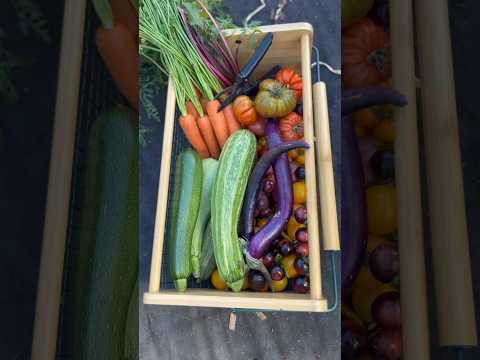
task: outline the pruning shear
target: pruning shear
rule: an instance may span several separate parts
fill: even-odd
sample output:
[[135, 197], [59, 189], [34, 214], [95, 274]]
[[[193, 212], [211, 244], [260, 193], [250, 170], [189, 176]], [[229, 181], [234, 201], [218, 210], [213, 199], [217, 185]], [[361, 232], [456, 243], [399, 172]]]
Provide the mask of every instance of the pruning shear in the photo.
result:
[[[229, 93], [228, 97], [223, 101], [219, 109], [221, 111], [230, 104], [232, 103], [237, 96], [246, 94], [259, 85], [257, 84], [253, 85], [248, 82], [248, 77], [251, 75], [272, 45], [273, 37], [273, 33], [267, 33], [253, 55], [237, 75], [233, 84], [233, 85], [223, 90], [216, 95], [215, 99], [217, 99], [223, 95]], [[273, 69], [269, 72], [269, 76], [273, 70]]]

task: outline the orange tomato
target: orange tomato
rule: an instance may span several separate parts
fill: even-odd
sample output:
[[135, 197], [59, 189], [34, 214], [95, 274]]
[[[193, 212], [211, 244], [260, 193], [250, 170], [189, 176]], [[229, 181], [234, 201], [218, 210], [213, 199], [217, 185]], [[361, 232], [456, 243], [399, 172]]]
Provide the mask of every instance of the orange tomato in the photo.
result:
[[287, 115], [283, 117], [278, 120], [278, 125], [282, 139], [285, 141], [292, 141], [302, 139], [304, 135], [304, 130], [303, 117], [294, 112], [292, 112]]
[[252, 99], [245, 95], [241, 95], [236, 98], [233, 103], [233, 110], [236, 118], [243, 126], [247, 126], [251, 125], [257, 121], [257, 113]]
[[376, 185], [367, 189], [367, 208], [368, 230], [369, 234], [383, 236], [393, 233], [397, 228], [397, 212], [396, 191], [394, 187], [390, 185]]
[[303, 83], [301, 76], [296, 73], [293, 69], [287, 67], [280, 70], [276, 75], [275, 79], [283, 84], [282, 85], [294, 90], [295, 94], [298, 99], [302, 97]]
[[277, 281], [276, 280], [272, 280], [272, 291], [277, 292], [279, 292], [284, 291], [288, 284], [288, 279], [286, 276], [282, 279]]
[[293, 254], [283, 257], [282, 262], [282, 266], [286, 274], [286, 277], [290, 278], [294, 278], [298, 276], [298, 274], [296, 270], [295, 271], [294, 263], [296, 258], [297, 257]]
[[307, 196], [307, 192], [305, 183], [303, 181], [301, 182], [295, 182], [293, 185], [293, 189], [294, 203], [297, 204], [305, 204]]
[[221, 277], [217, 269], [212, 273], [211, 278], [211, 282], [214, 287], [219, 290], [226, 290], [227, 288], [227, 286], [225, 282]]
[[386, 143], [393, 143], [395, 139], [395, 130], [394, 121], [391, 119], [384, 119], [377, 124], [373, 131], [375, 137], [379, 140]]

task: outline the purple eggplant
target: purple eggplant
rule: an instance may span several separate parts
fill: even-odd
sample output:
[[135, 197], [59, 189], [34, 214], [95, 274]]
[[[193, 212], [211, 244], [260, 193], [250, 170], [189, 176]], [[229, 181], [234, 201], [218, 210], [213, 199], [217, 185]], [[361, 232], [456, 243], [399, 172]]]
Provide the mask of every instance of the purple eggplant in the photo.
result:
[[272, 146], [269, 143], [269, 149], [259, 160], [251, 174], [245, 195], [242, 211], [240, 234], [246, 239], [249, 240], [253, 233], [254, 229], [253, 223], [255, 207], [255, 202], [264, 176], [269, 167], [281, 156], [286, 157], [286, 152], [294, 149], [301, 148], [309, 149], [309, 145], [303, 141], [282, 142], [281, 140], [276, 145]]
[[341, 243], [342, 295], [349, 289], [361, 266], [365, 252], [368, 234], [367, 227], [365, 189], [365, 183], [361, 158], [352, 119], [349, 117], [344, 117], [342, 121], [341, 142], [342, 155], [341, 166], [341, 231], [340, 229]]
[[407, 102], [405, 97], [395, 90], [384, 86], [376, 86], [372, 87], [360, 88], [354, 89], [350, 89], [342, 92], [342, 116], [348, 115], [354, 112], [371, 106], [391, 104], [397, 106], [404, 106]]
[[366, 88], [349, 90], [342, 93], [342, 120], [341, 143], [342, 154], [341, 165], [341, 239], [342, 295], [350, 288], [361, 266], [365, 252], [368, 234], [366, 212], [365, 185], [365, 179], [359, 147], [352, 120], [348, 115], [355, 111], [371, 106], [390, 104], [400, 106], [406, 105], [406, 98], [396, 91], [385, 87], [378, 86]]
[[[277, 212], [273, 216], [267, 224], [251, 237], [248, 247], [248, 252], [253, 258], [260, 259], [267, 251], [274, 239], [278, 237], [287, 223], [292, 213], [293, 199], [291, 172], [287, 155], [284, 153], [274, 162], [274, 171], [278, 192]], [[269, 148], [273, 149], [283, 143], [281, 139], [278, 127], [274, 120], [269, 119], [266, 126], [266, 135]]]

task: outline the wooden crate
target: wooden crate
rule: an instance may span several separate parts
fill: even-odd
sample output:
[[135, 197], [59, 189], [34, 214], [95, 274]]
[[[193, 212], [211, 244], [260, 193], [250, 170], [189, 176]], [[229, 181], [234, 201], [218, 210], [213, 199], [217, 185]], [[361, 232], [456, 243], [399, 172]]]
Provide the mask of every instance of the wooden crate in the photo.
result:
[[[322, 228], [324, 249], [338, 250], [338, 228], [336, 214], [335, 195], [326, 95], [324, 84], [317, 84], [312, 88], [311, 63], [311, 56], [313, 29], [307, 22], [259, 27], [262, 33], [272, 32], [274, 37], [272, 46], [253, 75], [264, 73], [274, 65], [291, 66], [301, 73], [303, 78], [303, 100], [305, 135], [305, 140], [311, 147], [306, 153], [305, 167], [306, 171], [306, 185], [308, 194], [307, 205], [309, 217], [308, 228], [309, 238], [311, 290], [309, 294], [284, 293], [224, 292], [212, 289], [189, 289], [181, 294], [174, 289], [166, 289], [161, 286], [162, 271], [167, 271], [161, 266], [164, 255], [164, 245], [171, 171], [173, 158], [172, 147], [176, 131], [180, 131], [176, 125], [176, 101], [171, 81], [168, 87], [164, 134], [156, 217], [151, 264], [149, 291], [143, 295], [145, 304], [254, 309], [323, 312], [328, 311], [328, 304], [322, 290], [322, 282], [320, 258], [320, 244], [319, 205], [317, 201], [317, 181], [322, 180], [318, 183], [322, 214]], [[253, 54], [253, 48], [243, 44], [239, 51], [240, 66]], [[230, 46], [235, 48], [235, 41], [243, 36], [240, 30], [234, 30], [227, 33]], [[315, 163], [315, 146], [318, 141], [317, 155], [318, 167]]]

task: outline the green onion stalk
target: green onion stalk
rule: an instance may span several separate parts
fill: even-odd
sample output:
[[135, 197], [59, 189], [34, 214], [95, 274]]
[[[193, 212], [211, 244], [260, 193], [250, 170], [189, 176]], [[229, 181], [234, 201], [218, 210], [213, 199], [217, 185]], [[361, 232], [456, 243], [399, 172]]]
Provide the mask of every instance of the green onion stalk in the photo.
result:
[[197, 95], [197, 90], [206, 100], [210, 100], [223, 89], [218, 79], [206, 65], [193, 45], [183, 25], [181, 16], [178, 9], [186, 0], [141, 0], [140, 5], [140, 16], [139, 27], [140, 45], [139, 50], [141, 55], [160, 69], [163, 73], [171, 78], [181, 115], [187, 115], [186, 101], [191, 101], [199, 113], [203, 116], [204, 114], [201, 104]]

